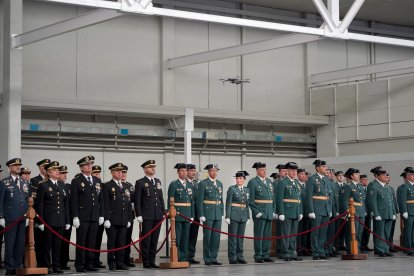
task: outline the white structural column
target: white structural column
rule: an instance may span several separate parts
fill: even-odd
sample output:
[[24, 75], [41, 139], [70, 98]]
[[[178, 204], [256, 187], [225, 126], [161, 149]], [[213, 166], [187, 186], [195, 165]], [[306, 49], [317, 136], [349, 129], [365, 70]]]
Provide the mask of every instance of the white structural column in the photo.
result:
[[175, 57], [175, 18], [169, 18], [163, 17], [159, 20], [161, 20], [161, 69], [161, 95], [160, 104], [166, 106], [174, 106], [175, 84], [175, 70], [168, 70], [166, 61], [170, 58]]
[[185, 117], [184, 138], [184, 149], [185, 161], [188, 165], [192, 163], [192, 133], [194, 130], [194, 112], [193, 108], [186, 108], [185, 111]]
[[2, 102], [0, 108], [0, 126], [1, 124], [0, 139], [2, 145], [0, 148], [0, 159], [2, 164], [7, 160], [14, 157], [20, 157], [21, 151], [21, 103], [22, 81], [22, 56], [21, 49], [15, 49], [11, 47], [11, 38], [13, 34], [21, 33], [22, 29], [22, 0], [3, 0], [3, 21], [1, 25], [3, 30], [3, 39], [2, 43], [3, 55], [3, 63]]

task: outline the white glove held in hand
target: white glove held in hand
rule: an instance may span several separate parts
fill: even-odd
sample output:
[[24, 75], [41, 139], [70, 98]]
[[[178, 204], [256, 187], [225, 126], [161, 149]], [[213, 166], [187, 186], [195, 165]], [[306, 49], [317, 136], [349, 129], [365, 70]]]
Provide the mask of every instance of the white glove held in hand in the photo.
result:
[[408, 212], [404, 212], [403, 214], [403, 218], [406, 219], [408, 219]]
[[206, 220], [207, 219], [203, 216], [199, 218], [200, 222], [205, 222]]
[[263, 216], [263, 214], [262, 213], [258, 213], [256, 216], [256, 218], [259, 218]]
[[78, 217], [74, 217], [73, 220], [73, 225], [76, 229], [80, 227], [80, 222]]
[[377, 216], [376, 215], [375, 220], [378, 221], [382, 220], [381, 216]]
[[279, 215], [279, 219], [280, 221], [284, 221], [285, 219], [285, 215]]
[[5, 227], [5, 219], [0, 219], [0, 226]]
[[104, 217], [99, 217], [98, 221], [99, 225], [102, 225], [104, 222]]
[[228, 218], [226, 218], [225, 221], [229, 226], [230, 224], [230, 219]]
[[393, 220], [396, 220], [396, 215], [393, 215]]
[[109, 228], [111, 227], [111, 224], [109, 220], [106, 220], [104, 223], [104, 227], [108, 229]]
[[131, 226], [131, 222], [128, 221], [127, 224], [127, 228], [130, 228]]
[[69, 230], [71, 226], [69, 225], [71, 224], [66, 224], [65, 226], [65, 230]]
[[308, 216], [310, 219], [315, 219], [316, 217], [315, 213], [309, 213]]
[[42, 224], [37, 227], [42, 231], [44, 231], [44, 224]]
[[280, 217], [276, 214], [274, 213], [273, 213], [273, 219], [276, 220]]
[[142, 216], [138, 216], [137, 219], [138, 222], [141, 223], [143, 222], [143, 220]]
[[303, 214], [300, 214], [299, 216], [299, 220], [297, 221], [301, 221], [303, 218]]

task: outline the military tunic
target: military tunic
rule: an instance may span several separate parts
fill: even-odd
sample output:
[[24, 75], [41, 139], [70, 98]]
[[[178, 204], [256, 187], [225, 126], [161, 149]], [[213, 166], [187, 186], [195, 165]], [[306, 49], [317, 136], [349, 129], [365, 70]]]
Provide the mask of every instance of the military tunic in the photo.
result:
[[[368, 202], [371, 213], [372, 212], [374, 219], [374, 231], [384, 239], [388, 240], [390, 235], [392, 225], [394, 208], [393, 205], [393, 197], [391, 191], [387, 187], [382, 185], [378, 180], [374, 180], [371, 185], [368, 186]], [[374, 237], [374, 243], [375, 251], [379, 254], [384, 254], [389, 253], [389, 245], [384, 242], [378, 238]], [[376, 220], [377, 216], [381, 218], [380, 220]]]
[[[311, 228], [317, 227], [327, 222], [332, 214], [332, 202], [330, 198], [331, 190], [331, 186], [328, 179], [324, 176], [322, 177], [318, 174], [313, 174], [308, 180], [306, 185], [307, 189], [306, 196], [306, 206], [307, 210], [306, 215], [313, 213], [315, 214], [315, 219], [311, 219]], [[324, 248], [327, 241], [327, 233], [328, 227], [326, 226], [312, 232], [311, 233], [311, 241], [312, 253], [313, 257], [320, 258], [326, 258], [326, 253]]]
[[[135, 194], [134, 196], [135, 189], [133, 184], [129, 182], [123, 182], [123, 184], [130, 195], [130, 200], [128, 204], [128, 208], [131, 210], [130, 223], [131, 224], [129, 228], [127, 228], [126, 237], [126, 244], [131, 243], [133, 230], [133, 225], [135, 217], [135, 212], [134, 208], [135, 202]], [[125, 249], [124, 260], [125, 265], [130, 265], [131, 263], [131, 247], [129, 247]]]
[[[168, 190], [168, 199], [174, 198], [174, 206], [177, 212], [189, 218], [194, 218], [194, 194], [192, 186], [187, 180], [182, 180], [178, 179], [170, 183]], [[176, 223], [175, 223], [178, 252], [179, 261], [188, 261], [188, 244], [189, 238], [190, 222], [179, 216], [176, 216]]]
[[[28, 206], [27, 201], [30, 194], [30, 186], [29, 182], [21, 179], [16, 183], [11, 176], [0, 180], [0, 218], [4, 218], [6, 227], [19, 219], [26, 214]], [[25, 219], [21, 219], [23, 220], [4, 234], [5, 246], [5, 254], [4, 263], [7, 270], [13, 270], [24, 267], [22, 263], [25, 244]]]
[[[409, 248], [414, 248], [414, 185], [407, 181], [399, 187], [398, 192], [398, 201], [399, 209], [401, 214], [408, 213], [408, 217], [406, 220], [404, 217], [404, 247]], [[413, 254], [414, 253], [414, 249], [407, 252]]]
[[[365, 199], [366, 195], [365, 190], [362, 184], [352, 182], [347, 185], [343, 185], [340, 191], [339, 198], [339, 212], [342, 213], [349, 210], [349, 199], [352, 198], [354, 202], [355, 211], [355, 215], [363, 222], [366, 215]], [[351, 239], [350, 223], [349, 219], [343, 229], [345, 236], [346, 250], [349, 255], [351, 247], [350, 245]], [[363, 229], [363, 225], [355, 221], [355, 231], [357, 240], [359, 245], [361, 244]]]
[[[188, 253], [190, 261], [194, 259], [196, 251], [196, 245], [198, 237], [199, 227], [199, 225], [195, 223], [191, 223], [193, 224], [190, 224], [189, 237], [189, 248]], [[191, 180], [193, 181], [188, 180], [193, 189], [194, 212], [194, 220], [199, 223], [199, 217], [196, 206], [197, 204], [197, 196], [196, 198], [199, 181], [195, 180]]]
[[[249, 190], [249, 206], [251, 210], [254, 223], [254, 237], [271, 237], [273, 214], [276, 212], [274, 200], [274, 192], [272, 182], [266, 178], [263, 180], [257, 176], [254, 178], [250, 179], [247, 186]], [[255, 261], [260, 261], [269, 258], [271, 240], [254, 240], [254, 250], [255, 252], [254, 257]], [[257, 217], [259, 213], [262, 216]]]
[[[249, 194], [249, 190], [243, 186], [233, 185], [235, 186], [230, 186], [227, 192], [226, 203], [226, 218], [230, 218], [230, 223], [228, 227], [229, 233], [234, 234], [241, 236], [245, 235], [245, 230], [246, 224], [250, 217], [248, 205]], [[245, 261], [243, 251], [243, 238], [239, 238], [228, 236], [228, 258], [230, 262]]]
[[[306, 201], [306, 183], [302, 183], [298, 181], [299, 185], [298, 186], [300, 190], [301, 204], [303, 217], [301, 221], [299, 221], [298, 226], [298, 233], [306, 231], [310, 229], [310, 221], [309, 216], [305, 215], [306, 207], [305, 203]], [[310, 244], [309, 240], [310, 238], [310, 234], [306, 234], [297, 237], [297, 247], [298, 253], [304, 255], [306, 250], [310, 248]]]
[[[221, 230], [222, 218], [224, 214], [223, 195], [223, 184], [218, 180], [214, 181], [209, 178], [199, 182], [197, 194], [197, 204], [196, 206], [199, 217], [206, 217], [205, 225], [218, 230]], [[220, 233], [203, 228], [203, 258], [206, 264], [207, 263], [217, 262], [217, 258], [220, 242]]]

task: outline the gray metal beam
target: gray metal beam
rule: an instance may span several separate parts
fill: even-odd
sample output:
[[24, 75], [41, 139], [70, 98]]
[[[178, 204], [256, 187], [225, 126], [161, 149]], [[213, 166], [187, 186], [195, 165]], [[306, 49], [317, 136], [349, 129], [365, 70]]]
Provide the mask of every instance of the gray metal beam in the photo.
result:
[[315, 74], [311, 75], [310, 80], [310, 84], [315, 84], [333, 81], [346, 78], [366, 75], [394, 71], [408, 69], [414, 69], [414, 59], [406, 59], [408, 60], [403, 60], [383, 63], [346, 69], [334, 71]]
[[115, 10], [107, 9], [98, 9], [93, 11], [85, 13], [73, 18], [52, 24], [30, 31], [21, 34], [15, 35], [12, 39], [12, 47], [16, 48], [52, 37], [72, 31], [76, 30], [93, 25], [113, 19], [125, 14]]
[[216, 60], [265, 51], [306, 43], [323, 39], [319, 36], [303, 34], [289, 34], [262, 41], [250, 43], [208, 51], [180, 57], [169, 59], [166, 66], [169, 69]]

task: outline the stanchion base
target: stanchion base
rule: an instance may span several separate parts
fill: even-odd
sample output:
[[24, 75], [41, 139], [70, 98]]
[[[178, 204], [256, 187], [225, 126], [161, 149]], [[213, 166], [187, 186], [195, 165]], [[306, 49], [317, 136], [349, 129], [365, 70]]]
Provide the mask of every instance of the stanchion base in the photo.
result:
[[44, 275], [48, 274], [48, 268], [23, 268], [21, 269], [17, 269], [16, 271], [16, 275]]
[[342, 260], [366, 260], [368, 257], [368, 255], [366, 254], [345, 254], [341, 256]]
[[172, 269], [185, 268], [189, 268], [189, 262], [172, 262], [168, 263], [160, 263], [160, 268], [163, 269]]

